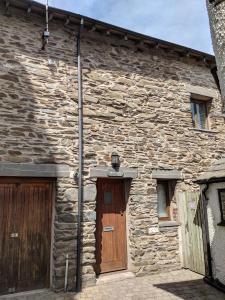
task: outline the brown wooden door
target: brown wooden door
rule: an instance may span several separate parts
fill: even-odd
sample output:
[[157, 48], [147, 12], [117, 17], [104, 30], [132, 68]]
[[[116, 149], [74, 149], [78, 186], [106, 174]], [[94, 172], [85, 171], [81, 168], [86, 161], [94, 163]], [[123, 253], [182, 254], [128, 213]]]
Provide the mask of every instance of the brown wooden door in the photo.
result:
[[48, 180], [36, 179], [31, 179], [1, 178], [0, 181], [0, 293], [16, 292], [47, 287], [49, 286], [50, 259], [51, 237], [52, 203], [53, 189], [53, 182]]
[[97, 184], [97, 217], [96, 240], [96, 274], [126, 269], [127, 265], [126, 231], [126, 208], [124, 188], [124, 182], [121, 180], [107, 180], [100, 179]]

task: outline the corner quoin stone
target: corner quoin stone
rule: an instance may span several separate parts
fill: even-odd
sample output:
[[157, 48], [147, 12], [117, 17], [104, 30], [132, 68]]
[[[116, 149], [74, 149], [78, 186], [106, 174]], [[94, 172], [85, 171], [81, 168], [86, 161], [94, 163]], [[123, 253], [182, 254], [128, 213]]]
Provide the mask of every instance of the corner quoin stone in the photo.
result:
[[88, 185], [84, 186], [84, 201], [87, 202], [92, 202], [96, 200], [97, 193], [97, 189], [95, 184], [86, 184]]

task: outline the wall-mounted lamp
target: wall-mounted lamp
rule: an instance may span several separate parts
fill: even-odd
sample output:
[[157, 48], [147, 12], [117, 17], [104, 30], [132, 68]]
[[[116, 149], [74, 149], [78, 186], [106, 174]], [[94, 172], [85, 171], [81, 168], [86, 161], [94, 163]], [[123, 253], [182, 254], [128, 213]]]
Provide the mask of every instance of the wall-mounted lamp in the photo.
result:
[[50, 34], [47, 28], [46, 28], [43, 33], [42, 36], [42, 46], [41, 50], [45, 50], [46, 46], [47, 45], [49, 40]]
[[116, 170], [118, 170], [120, 166], [120, 159], [118, 154], [114, 152], [113, 152], [111, 156], [111, 161], [112, 167]]

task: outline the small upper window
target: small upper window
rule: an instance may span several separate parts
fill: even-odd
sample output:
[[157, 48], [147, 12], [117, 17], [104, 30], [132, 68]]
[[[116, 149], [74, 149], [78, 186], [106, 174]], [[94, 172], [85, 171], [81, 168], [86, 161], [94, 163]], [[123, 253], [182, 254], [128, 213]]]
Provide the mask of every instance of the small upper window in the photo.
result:
[[225, 189], [220, 189], [218, 190], [219, 198], [220, 211], [221, 215], [221, 223], [225, 223]]
[[191, 103], [192, 117], [194, 127], [200, 129], [209, 129], [208, 111], [209, 101], [201, 101], [193, 99], [191, 99]]
[[157, 191], [158, 209], [158, 214], [159, 220], [171, 220], [171, 201], [173, 194], [173, 189], [172, 182], [171, 182], [167, 180], [163, 180], [161, 181], [157, 181]]

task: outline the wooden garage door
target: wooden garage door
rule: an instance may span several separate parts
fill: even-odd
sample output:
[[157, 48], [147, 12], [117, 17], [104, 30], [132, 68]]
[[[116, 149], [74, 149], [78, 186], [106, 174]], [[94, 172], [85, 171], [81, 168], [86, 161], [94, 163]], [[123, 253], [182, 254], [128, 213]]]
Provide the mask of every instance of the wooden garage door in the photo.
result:
[[42, 179], [0, 178], [0, 294], [43, 288], [49, 286], [50, 257], [51, 239], [52, 200], [54, 183], [48, 180]]

